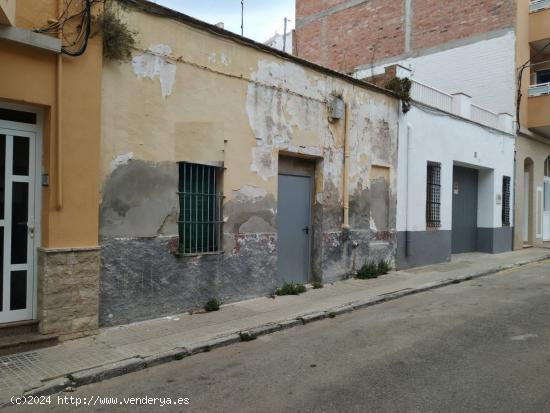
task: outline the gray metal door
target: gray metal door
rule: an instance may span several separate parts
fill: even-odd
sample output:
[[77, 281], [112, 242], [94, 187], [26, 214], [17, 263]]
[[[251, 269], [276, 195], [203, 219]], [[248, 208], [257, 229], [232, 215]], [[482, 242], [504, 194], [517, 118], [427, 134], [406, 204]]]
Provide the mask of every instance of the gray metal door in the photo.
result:
[[278, 279], [280, 283], [286, 282], [307, 283], [309, 279], [310, 260], [311, 202], [312, 181], [311, 177], [279, 174], [278, 183], [278, 205], [277, 216], [278, 238], [277, 246], [278, 254]]
[[478, 195], [478, 171], [474, 169], [455, 166], [453, 170], [453, 194], [452, 217], [452, 253], [472, 252], [477, 250], [477, 217]]

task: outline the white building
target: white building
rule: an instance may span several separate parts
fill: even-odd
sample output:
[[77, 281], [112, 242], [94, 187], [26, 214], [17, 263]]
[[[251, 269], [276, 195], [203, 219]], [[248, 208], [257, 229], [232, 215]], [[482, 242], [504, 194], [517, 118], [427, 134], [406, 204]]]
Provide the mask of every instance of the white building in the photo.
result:
[[[396, 262], [399, 269], [448, 261], [453, 253], [477, 251], [495, 253], [513, 250], [513, 187], [515, 139], [512, 116], [508, 114], [497, 114], [472, 104], [470, 96], [460, 93], [452, 95], [413, 80], [412, 94], [413, 101], [409, 113], [401, 115], [400, 124], [398, 162], [397, 209], [398, 248]], [[408, 75], [406, 68], [397, 67], [400, 77]]]

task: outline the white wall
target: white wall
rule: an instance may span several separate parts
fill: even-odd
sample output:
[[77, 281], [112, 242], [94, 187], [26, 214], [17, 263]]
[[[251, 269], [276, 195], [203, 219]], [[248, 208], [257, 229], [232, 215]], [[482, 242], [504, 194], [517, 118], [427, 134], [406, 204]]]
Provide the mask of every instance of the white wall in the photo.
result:
[[484, 107], [496, 113], [504, 113], [515, 114], [516, 85], [515, 76], [515, 33], [511, 31], [503, 36], [417, 57], [387, 63], [382, 66], [358, 71], [355, 76], [359, 78], [369, 77], [372, 73], [379, 74], [384, 72], [384, 67], [398, 63], [412, 70], [412, 79], [432, 86], [451, 94], [461, 92], [472, 96], [474, 104]]
[[[492, 228], [501, 227], [501, 216], [502, 206], [497, 204], [497, 194], [501, 193], [503, 176], [509, 176], [513, 183], [515, 136], [478, 125], [446, 114], [437, 110], [414, 105], [408, 114], [401, 116], [399, 138], [397, 200], [397, 231], [426, 231], [426, 170], [428, 161], [441, 162], [441, 230], [452, 230], [453, 165], [469, 166], [480, 170], [478, 188], [478, 227]], [[513, 208], [513, 187], [510, 201]]]

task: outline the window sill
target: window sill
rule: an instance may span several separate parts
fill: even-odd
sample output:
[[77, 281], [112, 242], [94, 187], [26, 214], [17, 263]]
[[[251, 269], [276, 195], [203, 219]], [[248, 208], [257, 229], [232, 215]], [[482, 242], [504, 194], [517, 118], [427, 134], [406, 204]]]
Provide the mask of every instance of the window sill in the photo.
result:
[[199, 253], [201, 252], [193, 253], [185, 253], [177, 252], [174, 254], [178, 257], [183, 258], [190, 257], [207, 256], [222, 255], [226, 252], [222, 251], [217, 251], [215, 252], [209, 252]]

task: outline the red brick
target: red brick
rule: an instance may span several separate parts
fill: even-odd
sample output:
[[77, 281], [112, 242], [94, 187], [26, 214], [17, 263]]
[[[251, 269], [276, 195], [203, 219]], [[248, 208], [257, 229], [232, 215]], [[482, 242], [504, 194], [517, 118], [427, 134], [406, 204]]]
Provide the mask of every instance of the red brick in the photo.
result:
[[[404, 0], [370, 0], [360, 5], [327, 15], [298, 26], [296, 30], [296, 54], [301, 57], [334, 69], [345, 72], [353, 71], [357, 67], [371, 64], [382, 59], [400, 56], [405, 53], [404, 12]], [[412, 52], [495, 30], [514, 26], [516, 7], [514, 0], [413, 0], [412, 45]], [[298, 20], [331, 8], [348, 0], [296, 0], [296, 12]]]

